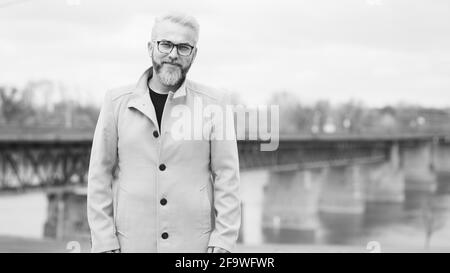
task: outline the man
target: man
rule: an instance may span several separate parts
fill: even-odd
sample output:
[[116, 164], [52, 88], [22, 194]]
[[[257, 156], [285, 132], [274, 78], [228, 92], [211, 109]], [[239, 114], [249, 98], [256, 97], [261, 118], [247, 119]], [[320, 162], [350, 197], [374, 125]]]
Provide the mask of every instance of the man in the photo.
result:
[[[211, 124], [202, 128], [204, 135], [213, 137], [198, 139], [180, 139], [172, 128], [181, 121], [174, 116], [175, 109], [197, 110], [199, 100], [203, 105], [225, 107], [225, 98], [220, 92], [188, 80], [186, 76], [196, 56], [199, 27], [197, 22], [193, 17], [181, 14], [170, 14], [156, 18], [148, 48], [153, 65], [143, 74], [136, 85], [107, 91], [95, 131], [91, 154], [88, 181], [88, 219], [91, 231], [92, 252], [231, 252], [235, 245], [240, 225], [239, 166], [236, 140], [234, 131], [225, 138], [220, 138], [220, 131], [230, 132], [223, 119], [206, 117]], [[230, 124], [234, 129], [233, 118]]]

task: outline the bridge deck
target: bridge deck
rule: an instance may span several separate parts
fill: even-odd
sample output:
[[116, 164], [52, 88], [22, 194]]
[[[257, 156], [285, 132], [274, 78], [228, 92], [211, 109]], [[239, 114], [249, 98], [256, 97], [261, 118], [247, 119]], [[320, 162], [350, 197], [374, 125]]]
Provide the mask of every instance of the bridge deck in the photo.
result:
[[[82, 130], [66, 129], [53, 130], [49, 128], [32, 129], [28, 128], [18, 128], [4, 131], [0, 126], [0, 191], [13, 192], [19, 192], [23, 189], [42, 190], [73, 185], [84, 186], [87, 182], [87, 174], [93, 131], [86, 129]], [[260, 146], [262, 140], [239, 140], [238, 145], [240, 166], [242, 170], [264, 169], [270, 171], [286, 171], [304, 169], [309, 169], [356, 164], [369, 164], [389, 160], [391, 147], [398, 142], [403, 147], [412, 147], [421, 142], [431, 142], [450, 145], [450, 135], [410, 134], [403, 135], [281, 135], [279, 139], [279, 147], [274, 151], [261, 151]]]

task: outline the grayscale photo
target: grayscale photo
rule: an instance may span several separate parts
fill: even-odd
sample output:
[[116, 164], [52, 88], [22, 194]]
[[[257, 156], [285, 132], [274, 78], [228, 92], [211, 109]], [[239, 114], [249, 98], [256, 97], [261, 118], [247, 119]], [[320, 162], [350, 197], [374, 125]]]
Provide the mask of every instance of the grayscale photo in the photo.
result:
[[[423, 0], [260, 0], [116, 1], [94, 0], [0, 0], [0, 253], [206, 253], [236, 254], [241, 253], [450, 253], [450, 2], [446, 0], [427, 1]], [[212, 260], [191, 260], [179, 257], [174, 267], [211, 269]], [[255, 267], [256, 260], [223, 260], [225, 266]], [[262, 268], [276, 267], [276, 259], [264, 256]]]

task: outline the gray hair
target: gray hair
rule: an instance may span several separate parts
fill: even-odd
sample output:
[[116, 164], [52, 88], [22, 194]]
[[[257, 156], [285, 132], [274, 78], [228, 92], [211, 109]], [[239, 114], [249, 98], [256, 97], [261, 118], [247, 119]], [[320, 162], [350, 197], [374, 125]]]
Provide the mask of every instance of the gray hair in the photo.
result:
[[192, 16], [187, 14], [176, 12], [171, 12], [158, 17], [155, 20], [154, 27], [153, 25], [151, 37], [153, 41], [154, 40], [155, 40], [156, 31], [155, 31], [158, 25], [162, 22], [167, 21], [185, 26], [191, 28], [195, 33], [195, 44], [197, 44], [199, 37], [199, 24], [197, 20]]

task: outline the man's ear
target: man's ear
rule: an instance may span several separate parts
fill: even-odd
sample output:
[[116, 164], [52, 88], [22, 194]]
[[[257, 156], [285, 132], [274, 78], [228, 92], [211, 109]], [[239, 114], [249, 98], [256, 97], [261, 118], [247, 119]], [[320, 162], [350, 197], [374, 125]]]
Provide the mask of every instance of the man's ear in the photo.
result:
[[192, 52], [193, 55], [191, 63], [192, 62], [195, 60], [197, 53], [197, 49], [199, 48], [195, 47], [193, 53]]
[[152, 42], [148, 42], [147, 47], [148, 45], [148, 52], [150, 57], [152, 58], [153, 50], [153, 44]]

